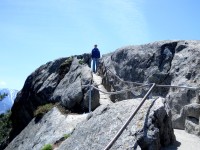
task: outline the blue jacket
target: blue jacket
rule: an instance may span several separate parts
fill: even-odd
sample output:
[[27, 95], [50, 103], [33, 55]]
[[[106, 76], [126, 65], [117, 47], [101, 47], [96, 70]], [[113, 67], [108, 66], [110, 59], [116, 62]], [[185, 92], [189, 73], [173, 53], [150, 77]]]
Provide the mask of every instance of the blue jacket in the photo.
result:
[[92, 58], [100, 58], [100, 52], [98, 48], [94, 48], [92, 51]]

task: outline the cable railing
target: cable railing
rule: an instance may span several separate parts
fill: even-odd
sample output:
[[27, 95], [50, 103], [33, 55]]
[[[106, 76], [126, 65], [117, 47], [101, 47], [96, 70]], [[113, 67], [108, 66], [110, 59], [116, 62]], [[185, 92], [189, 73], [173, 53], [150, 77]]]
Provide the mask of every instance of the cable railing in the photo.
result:
[[110, 68], [105, 66], [108, 71], [112, 73], [110, 74], [112, 74], [120, 81], [124, 83], [128, 83], [138, 85], [142, 86], [140, 85], [144, 85], [144, 83], [135, 82], [131, 81], [125, 81], [123, 80], [118, 76], [111, 71]]
[[[191, 90], [195, 91], [196, 97], [196, 103], [200, 103], [199, 97], [199, 93], [200, 87], [185, 86], [181, 85], [167, 85], [157, 84], [154, 86], [158, 87], [167, 88], [182, 88]], [[134, 84], [138, 86], [138, 85], [143, 86], [144, 84], [145, 83], [141, 83], [129, 81], [125, 81], [121, 79], [121, 78], [111, 71], [109, 67], [105, 66], [106, 69], [120, 81], [124, 83]], [[149, 85], [149, 84], [145, 84], [148, 85]], [[149, 83], [151, 84], [153, 83]]]
[[[86, 85], [83, 87], [87, 87], [89, 86], [89, 112], [91, 112], [91, 100], [92, 96], [91, 93], [92, 89], [98, 90], [99, 92], [110, 95], [118, 94], [123, 93], [128, 91], [132, 91], [135, 90], [135, 87], [133, 88], [126, 89], [118, 91], [112, 92], [107, 92], [100, 89], [96, 87], [92, 84], [91, 85]], [[196, 98], [197, 96], [196, 103], [199, 103], [199, 87], [194, 87], [182, 86], [166, 85], [161, 85], [153, 83], [149, 83], [151, 84], [146, 84], [139, 86], [136, 87], [139, 88], [140, 88], [152, 85], [153, 84], [155, 84], [155, 87], [159, 87], [170, 88], [183, 88], [191, 90], [194, 90], [196, 93]]]
[[[133, 88], [126, 89], [118, 91], [113, 92], [109, 92], [103, 91], [93, 85], [91, 85], [91, 87], [105, 94], [111, 95], [123, 93], [129, 91], [135, 90], [135, 87]], [[152, 84], [147, 84], [142, 86], [136, 87], [138, 88], [142, 88], [146, 86], [150, 86]]]
[[[168, 85], [156, 84], [156, 87], [160, 87], [171, 88], [183, 88], [193, 90], [200, 90], [200, 87], [196, 87], [186, 86], [172, 85]], [[118, 76], [114, 73], [111, 71], [109, 67], [105, 66], [105, 68], [119, 80], [124, 83], [126, 83], [138, 85], [142, 86], [146, 85], [150, 85], [154, 83], [145, 84], [143, 83], [129, 81], [125, 81]]]
[[135, 87], [126, 89], [118, 91], [113, 92], [109, 92], [103, 91], [96, 87], [92, 84], [89, 85], [84, 85], [84, 87], [88, 87], [89, 86], [90, 90], [89, 88], [89, 112], [91, 112], [91, 97], [92, 99], [91, 93], [92, 89], [98, 90], [98, 91], [103, 93], [106, 94], [111, 95], [123, 93], [128, 91], [132, 91], [136, 89], [134, 88], [141, 88], [145, 87], [150, 86], [153, 84], [155, 84], [155, 87], [172, 88], [182, 88], [186, 89], [193, 90], [196, 92], [196, 103], [200, 103], [199, 98], [199, 93], [200, 87], [183, 86], [175, 85], [166, 85], [151, 83], [146, 84], [142, 83], [135, 82], [129, 81], [125, 81], [123, 80], [118, 76], [112, 72], [109, 68], [105, 66], [107, 70], [113, 74], [117, 79], [124, 83], [128, 83], [138, 85]]

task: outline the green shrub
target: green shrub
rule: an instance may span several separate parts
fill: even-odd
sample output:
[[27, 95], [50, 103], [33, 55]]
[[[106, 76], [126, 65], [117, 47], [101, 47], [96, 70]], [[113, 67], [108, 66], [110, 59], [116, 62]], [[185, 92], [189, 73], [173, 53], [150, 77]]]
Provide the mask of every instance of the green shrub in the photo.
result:
[[79, 64], [83, 65], [84, 63], [85, 62], [81, 59], [80, 61], [79, 59]]
[[10, 115], [11, 117], [11, 111], [9, 111], [4, 114], [0, 114], [0, 145], [3, 143], [5, 143], [9, 136], [9, 134], [11, 130], [12, 129]]
[[34, 116], [37, 117], [38, 116], [42, 116], [52, 109], [54, 106], [52, 103], [48, 103], [50, 104], [46, 104], [38, 107], [36, 111], [34, 112]]
[[63, 135], [64, 139], [66, 139], [70, 137], [70, 134], [65, 134]]
[[53, 150], [53, 146], [51, 144], [47, 144], [43, 146], [41, 150]]
[[66, 62], [63, 62], [60, 66], [60, 68], [67, 67], [65, 66], [71, 65], [72, 61], [73, 61], [73, 57], [69, 57], [64, 61]]

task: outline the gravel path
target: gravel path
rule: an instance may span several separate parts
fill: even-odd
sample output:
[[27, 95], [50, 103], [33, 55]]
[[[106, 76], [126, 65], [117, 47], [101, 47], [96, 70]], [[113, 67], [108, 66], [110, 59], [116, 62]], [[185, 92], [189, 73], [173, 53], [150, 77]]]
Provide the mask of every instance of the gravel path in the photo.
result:
[[162, 149], [163, 150], [200, 150], [200, 138], [194, 135], [188, 133], [183, 130], [174, 129], [174, 131], [176, 138], [176, 142], [172, 145]]

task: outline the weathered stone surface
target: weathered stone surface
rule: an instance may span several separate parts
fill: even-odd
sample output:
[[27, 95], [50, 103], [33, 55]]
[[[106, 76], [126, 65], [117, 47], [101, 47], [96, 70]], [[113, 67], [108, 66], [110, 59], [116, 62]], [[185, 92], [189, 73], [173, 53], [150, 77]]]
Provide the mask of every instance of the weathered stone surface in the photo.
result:
[[[176, 85], [189, 86], [200, 87], [200, 41], [161, 41], [143, 45], [123, 47], [108, 55], [104, 55], [100, 62], [100, 66], [99, 73], [102, 76], [104, 85], [108, 91], [116, 91], [128, 88], [135, 87], [135, 84], [122, 82], [109, 71], [110, 70], [115, 74], [125, 81], [129, 81], [143, 83], [152, 83], [170, 85]], [[190, 90], [186, 89], [172, 88], [159, 88], [154, 89], [153, 95], [166, 97], [169, 106], [172, 111], [173, 128], [179, 128], [184, 129], [184, 123], [181, 128], [177, 123], [179, 120], [180, 114], [184, 106], [195, 102], [199, 100], [199, 95], [197, 98], [195, 91]], [[135, 97], [142, 97], [147, 90], [148, 89], [142, 88], [135, 88], [135, 90], [121, 94], [111, 96], [112, 101], [117, 101]]]
[[60, 114], [62, 113], [58, 110], [59, 109], [55, 107], [49, 112], [38, 122], [34, 118], [20, 134], [4, 149], [7, 150], [40, 150], [44, 145], [49, 144], [56, 146], [56, 143], [63, 140], [65, 135], [70, 135], [73, 131], [77, 124], [87, 120], [87, 114], [79, 115], [68, 115]]
[[[141, 101], [141, 99], [134, 99], [130, 100], [126, 100], [112, 104], [108, 105], [102, 105], [93, 112], [93, 116], [89, 120], [78, 125], [73, 134], [58, 147], [58, 150], [64, 150], [62, 149], [73, 150], [78, 149], [85, 150], [92, 149], [99, 150], [105, 148], [106, 146], [122, 126]], [[116, 150], [133, 149], [135, 148], [140, 149], [151, 149], [158, 150], [162, 146], [170, 144], [174, 140], [174, 136], [170, 118], [165, 109], [162, 97], [155, 100], [151, 99], [146, 101], [138, 113], [133, 119], [129, 125], [116, 142], [111, 149]]]
[[[83, 111], [88, 111], [88, 100], [86, 100], [88, 93], [89, 88], [83, 85], [89, 85], [92, 81], [92, 73], [88, 66], [90, 54], [85, 54], [80, 56], [73, 57], [61, 58], [51, 62], [49, 62], [35, 70], [26, 80], [23, 88], [18, 94], [15, 102], [12, 108], [12, 115], [11, 117], [13, 125], [13, 129], [11, 133], [11, 139], [15, 137], [31, 120], [33, 117], [34, 112], [38, 106], [48, 103], [53, 102], [61, 102], [67, 109]], [[95, 92], [94, 93], [95, 96], [92, 102], [92, 109], [95, 109], [99, 104], [99, 93]], [[78, 57], [81, 59], [76, 59]]]

